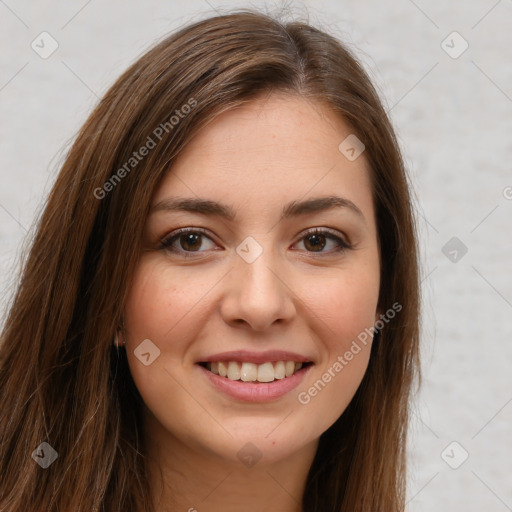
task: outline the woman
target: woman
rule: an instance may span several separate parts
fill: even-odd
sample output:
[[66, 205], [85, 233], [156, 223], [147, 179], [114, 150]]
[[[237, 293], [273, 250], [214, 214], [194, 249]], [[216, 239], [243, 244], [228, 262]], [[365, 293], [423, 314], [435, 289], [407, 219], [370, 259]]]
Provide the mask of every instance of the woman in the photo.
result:
[[163, 40], [134, 63], [114, 84], [84, 124], [51, 191], [2, 334], [0, 354], [0, 510], [149, 511], [266, 510], [284, 512], [404, 511], [408, 406], [414, 379], [418, 376], [419, 291], [416, 235], [407, 177], [394, 132], [370, 80], [351, 53], [335, 38], [302, 22], [284, 24], [256, 11], [244, 10], [194, 23]]

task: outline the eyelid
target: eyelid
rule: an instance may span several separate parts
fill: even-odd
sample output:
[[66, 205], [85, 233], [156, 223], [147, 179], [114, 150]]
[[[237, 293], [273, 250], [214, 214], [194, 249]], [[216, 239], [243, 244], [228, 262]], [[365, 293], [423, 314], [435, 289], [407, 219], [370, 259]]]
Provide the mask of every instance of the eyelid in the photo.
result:
[[[188, 227], [178, 228], [172, 231], [161, 239], [159, 243], [159, 249], [166, 249], [173, 252], [177, 252], [191, 256], [195, 252], [191, 251], [173, 250], [171, 247], [172, 244], [180, 235], [188, 233], [198, 233], [209, 239], [213, 242], [216, 243], [210, 235], [209, 235], [207, 230], [203, 228], [192, 226], [186, 226]], [[197, 253], [201, 253], [206, 251], [196, 251]]]
[[309, 228], [300, 233], [300, 240], [306, 236], [317, 233], [322, 234], [327, 234], [334, 238], [341, 240], [347, 247], [351, 247], [352, 243], [347, 235], [340, 231], [332, 228], [324, 227], [315, 227], [313, 228]]
[[[324, 252], [306, 251], [309, 254], [320, 257], [336, 254], [343, 251], [352, 249], [353, 245], [345, 234], [338, 231], [332, 228], [324, 227], [316, 227], [312, 228], [308, 228], [299, 233], [297, 241], [292, 245], [295, 245], [308, 236], [319, 234], [323, 235], [334, 240], [338, 247], [333, 250]], [[198, 233], [216, 243], [214, 239], [209, 234], [208, 230], [200, 227], [190, 226], [179, 228], [172, 231], [160, 240], [159, 249], [166, 250], [183, 255], [186, 257], [193, 257], [197, 254], [209, 251], [185, 251], [181, 249], [172, 249], [172, 244], [178, 239], [180, 235], [188, 233]]]

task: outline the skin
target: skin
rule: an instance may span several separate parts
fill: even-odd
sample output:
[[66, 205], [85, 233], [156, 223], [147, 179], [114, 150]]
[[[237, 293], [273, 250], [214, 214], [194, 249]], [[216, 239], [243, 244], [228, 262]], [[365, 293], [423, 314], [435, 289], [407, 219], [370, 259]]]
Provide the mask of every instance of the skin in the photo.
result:
[[[276, 92], [220, 115], [196, 135], [162, 181], [152, 205], [170, 196], [207, 198], [232, 206], [237, 215], [234, 222], [198, 213], [161, 210], [149, 215], [146, 225], [145, 246], [126, 305], [124, 337], [131, 374], [145, 404], [144, 425], [153, 499], [157, 511], [266, 511], [297, 512], [320, 436], [339, 418], [356, 392], [368, 365], [371, 340], [307, 404], [299, 403], [298, 394], [308, 390], [350, 347], [359, 334], [378, 320], [377, 304], [380, 279], [379, 248], [368, 166], [364, 154], [350, 162], [337, 147], [352, 132], [339, 116], [322, 104]], [[255, 352], [280, 348], [309, 356], [315, 364], [299, 386], [279, 399], [264, 403], [245, 402], [227, 396], [213, 386], [195, 363], [203, 357], [239, 348]], [[283, 204], [333, 194], [349, 199], [362, 211], [362, 217], [345, 207], [279, 220]], [[183, 236], [174, 240], [175, 253], [159, 246], [161, 240], [183, 227], [204, 228], [208, 233], [195, 241]], [[328, 233], [317, 248], [305, 231], [311, 228], [329, 228], [353, 247], [336, 253], [336, 241]], [[235, 250], [248, 235], [256, 239], [263, 251], [256, 260], [248, 264]], [[160, 349], [160, 355], [146, 367], [133, 352], [147, 338]], [[261, 458], [251, 468], [242, 462], [236, 453], [250, 441]]]

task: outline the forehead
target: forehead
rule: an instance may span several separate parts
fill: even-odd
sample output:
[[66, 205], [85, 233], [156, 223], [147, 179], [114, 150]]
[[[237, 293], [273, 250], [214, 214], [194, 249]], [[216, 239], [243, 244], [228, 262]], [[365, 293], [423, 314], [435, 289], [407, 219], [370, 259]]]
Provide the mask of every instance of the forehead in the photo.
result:
[[276, 205], [306, 197], [333, 194], [341, 195], [355, 203], [368, 215], [372, 216], [373, 208], [369, 170], [364, 154], [351, 162], [340, 150], [339, 146], [352, 132], [341, 116], [324, 104], [282, 93], [274, 93], [220, 114], [198, 132], [170, 168], [153, 200], [153, 205], [169, 196], [202, 197], [229, 203], [241, 210], [275, 209]]

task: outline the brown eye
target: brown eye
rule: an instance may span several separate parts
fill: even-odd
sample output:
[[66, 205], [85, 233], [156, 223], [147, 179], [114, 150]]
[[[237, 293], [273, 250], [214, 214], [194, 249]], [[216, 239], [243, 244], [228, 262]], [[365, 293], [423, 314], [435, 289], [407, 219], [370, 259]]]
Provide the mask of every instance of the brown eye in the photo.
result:
[[[195, 253], [200, 253], [209, 250], [200, 250], [203, 245], [205, 239], [215, 244], [205, 233], [201, 228], [184, 228], [173, 233], [162, 241], [160, 248], [187, 257], [193, 257]], [[352, 247], [341, 238], [330, 231], [316, 228], [307, 232], [302, 238], [306, 251], [310, 253], [317, 253], [320, 255], [327, 255], [349, 249]], [[324, 250], [328, 245], [329, 240], [334, 241], [334, 248], [331, 250]]]
[[189, 233], [177, 236], [180, 243], [180, 247], [186, 250], [190, 250], [194, 251], [200, 248], [201, 245], [200, 240], [201, 234]]
[[[333, 252], [337, 252], [352, 248], [343, 240], [338, 236], [331, 233], [330, 231], [318, 229], [308, 231], [301, 240], [305, 240], [304, 245], [308, 252], [318, 253], [322, 254], [325, 253], [329, 254]], [[335, 241], [335, 247], [333, 251], [326, 251], [322, 250], [326, 247], [328, 239]]]
[[326, 236], [321, 234], [310, 234], [303, 239], [307, 241], [305, 245], [308, 250], [318, 251], [320, 251], [325, 247], [326, 243]]
[[197, 228], [193, 229], [182, 229], [168, 237], [161, 242], [161, 248], [166, 249], [172, 252], [180, 253], [188, 257], [188, 253], [205, 252], [200, 250], [199, 250], [203, 244], [202, 238], [205, 238], [211, 241], [211, 239], [205, 235], [205, 232]]

